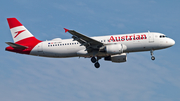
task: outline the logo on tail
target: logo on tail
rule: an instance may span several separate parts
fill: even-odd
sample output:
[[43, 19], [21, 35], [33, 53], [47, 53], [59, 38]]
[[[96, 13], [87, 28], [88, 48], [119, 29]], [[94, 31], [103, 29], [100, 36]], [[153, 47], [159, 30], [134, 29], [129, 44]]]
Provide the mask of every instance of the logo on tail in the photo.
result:
[[14, 41], [14, 43], [12, 42], [5, 42], [10, 46], [5, 48], [7, 49], [5, 50], [18, 53], [26, 54], [30, 54], [31, 51], [38, 43], [43, 42], [39, 40], [34, 37], [16, 18], [7, 18], [7, 19], [9, 26], [12, 36], [12, 37]]
[[25, 31], [26, 30], [23, 30], [15, 32], [16, 36], [13, 38], [15, 38], [21, 33]]

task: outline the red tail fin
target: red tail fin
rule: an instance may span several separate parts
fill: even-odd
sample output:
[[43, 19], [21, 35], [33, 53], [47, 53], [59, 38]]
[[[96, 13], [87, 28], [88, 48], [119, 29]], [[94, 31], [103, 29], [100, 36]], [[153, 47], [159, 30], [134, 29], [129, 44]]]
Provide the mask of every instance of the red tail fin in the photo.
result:
[[22, 24], [15, 18], [7, 18], [7, 19], [10, 29], [13, 39], [15, 43], [21, 45], [26, 46], [29, 48], [22, 50], [16, 49], [10, 46], [6, 48], [6, 50], [20, 53], [29, 54], [30, 52], [34, 47], [35, 46], [40, 42], [41, 42], [41, 41], [35, 38]]

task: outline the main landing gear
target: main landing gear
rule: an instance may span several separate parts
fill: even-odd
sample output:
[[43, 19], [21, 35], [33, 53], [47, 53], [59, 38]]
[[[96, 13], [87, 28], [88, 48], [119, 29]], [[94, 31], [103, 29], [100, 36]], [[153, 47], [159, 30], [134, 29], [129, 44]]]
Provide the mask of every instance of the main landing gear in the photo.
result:
[[101, 58], [97, 57], [97, 59], [94, 57], [92, 57], [91, 60], [92, 63], [94, 63], [94, 66], [97, 68], [101, 67], [100, 66], [99, 62], [97, 61]]
[[150, 51], [151, 55], [151, 59], [154, 60], [155, 60], [155, 57], [153, 55], [153, 50]]

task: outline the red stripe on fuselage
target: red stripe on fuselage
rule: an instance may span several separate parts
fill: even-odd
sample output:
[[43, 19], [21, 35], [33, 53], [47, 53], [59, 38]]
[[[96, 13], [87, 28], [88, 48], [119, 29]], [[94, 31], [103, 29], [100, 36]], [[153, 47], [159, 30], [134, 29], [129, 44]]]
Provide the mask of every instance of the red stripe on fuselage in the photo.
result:
[[43, 42], [37, 39], [33, 36], [34, 37], [31, 37], [21, 40], [15, 43], [23, 46], [27, 46], [28, 48], [23, 50], [21, 49], [15, 49], [12, 47], [11, 46], [7, 47], [6, 48], [7, 51], [15, 52], [23, 54], [29, 54], [34, 47], [38, 44], [38, 43]]

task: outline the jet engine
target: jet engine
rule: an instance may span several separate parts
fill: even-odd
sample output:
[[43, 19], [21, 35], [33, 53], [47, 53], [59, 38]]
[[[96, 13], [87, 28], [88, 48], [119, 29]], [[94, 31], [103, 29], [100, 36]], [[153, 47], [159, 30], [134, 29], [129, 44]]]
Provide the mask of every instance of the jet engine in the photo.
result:
[[104, 56], [104, 60], [109, 61], [116, 62], [117, 63], [126, 62], [127, 60], [127, 54], [126, 53], [122, 53], [122, 54], [113, 55], [105, 57]]
[[124, 53], [122, 52], [128, 48], [126, 46], [122, 44], [116, 44], [118, 43], [114, 44], [109, 44], [104, 46], [100, 48], [100, 52], [106, 52], [108, 54], [119, 54]]

